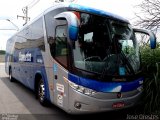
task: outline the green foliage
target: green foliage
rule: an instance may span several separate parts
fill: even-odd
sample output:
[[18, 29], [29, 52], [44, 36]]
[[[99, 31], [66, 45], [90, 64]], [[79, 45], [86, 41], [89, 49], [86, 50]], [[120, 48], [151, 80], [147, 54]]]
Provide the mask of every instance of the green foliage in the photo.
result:
[[5, 51], [4, 50], [0, 50], [0, 55], [6, 54], [5, 53]]
[[[156, 49], [151, 50], [150, 47], [151, 46], [146, 46], [142, 48], [140, 48], [141, 50], [141, 54], [142, 62], [143, 66], [155, 66], [156, 61], [157, 62], [160, 62], [160, 48], [158, 47]], [[158, 45], [159, 46], [160, 44]]]
[[145, 78], [144, 85], [144, 92], [143, 96], [144, 110], [145, 113], [152, 113], [158, 111], [160, 111], [160, 47], [159, 49], [160, 44], [158, 42], [157, 48], [153, 50], [151, 50], [149, 46], [144, 46], [146, 47], [141, 48], [141, 56], [142, 60], [143, 72], [146, 79]]

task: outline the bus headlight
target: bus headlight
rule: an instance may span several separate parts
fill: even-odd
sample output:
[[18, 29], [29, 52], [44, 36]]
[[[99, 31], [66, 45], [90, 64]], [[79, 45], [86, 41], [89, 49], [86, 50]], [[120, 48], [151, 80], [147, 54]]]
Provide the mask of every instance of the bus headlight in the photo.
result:
[[77, 90], [79, 87], [78, 85], [74, 83], [69, 81], [69, 84], [72, 88]]
[[93, 90], [82, 86], [76, 84], [70, 81], [69, 82], [70, 87], [81, 93], [85, 94], [86, 95], [93, 95], [97, 92]]

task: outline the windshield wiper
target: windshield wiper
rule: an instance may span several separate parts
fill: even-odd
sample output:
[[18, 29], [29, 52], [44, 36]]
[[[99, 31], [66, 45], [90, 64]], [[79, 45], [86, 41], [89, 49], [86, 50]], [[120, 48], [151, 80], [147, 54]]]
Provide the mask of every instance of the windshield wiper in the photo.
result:
[[[104, 67], [102, 71], [100, 78], [101, 80], [103, 80], [106, 74], [107, 75], [109, 72], [113, 72], [109, 69], [109, 62], [111, 62], [111, 60], [114, 60], [110, 58], [114, 56], [114, 57], [118, 57], [112, 54], [111, 54], [111, 48], [110, 48], [107, 50], [107, 56], [104, 58], [103, 62], [106, 62], [104, 63]], [[116, 66], [115, 64], [117, 64], [117, 63], [114, 64]], [[111, 76], [112, 76], [112, 73]], [[115, 69], [117, 69], [115, 68]], [[117, 60], [117, 59], [116, 59]], [[112, 61], [113, 62], [113, 61]], [[113, 63], [112, 63], [113, 64]]]
[[[117, 68], [117, 72], [120, 65], [120, 61], [122, 60], [123, 64], [127, 67], [125, 67], [128, 72], [128, 73], [135, 74], [134, 70], [130, 63], [125, 55], [123, 51], [121, 51], [120, 55], [123, 57], [121, 57], [117, 56], [120, 54], [117, 54], [119, 53], [115, 54], [116, 60], [118, 62], [115, 62], [113, 67], [115, 67], [114, 70], [115, 68], [115, 72]], [[111, 60], [114, 60], [108, 57], [112, 57], [108, 55], [107, 54], [108, 60], [104, 61], [105, 63], [104, 68], [100, 77], [101, 80], [103, 80], [105, 76], [106, 75], [108, 74], [106, 73], [113, 72], [108, 68], [109, 66], [109, 62], [111, 62]], [[115, 74], [111, 74], [112, 76]]]

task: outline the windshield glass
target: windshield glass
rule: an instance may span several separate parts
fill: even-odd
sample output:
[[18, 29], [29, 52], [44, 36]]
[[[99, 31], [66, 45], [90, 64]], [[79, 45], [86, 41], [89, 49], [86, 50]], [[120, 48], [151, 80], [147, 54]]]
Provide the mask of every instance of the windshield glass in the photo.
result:
[[128, 23], [124, 23], [116, 20], [111, 20], [104, 17], [82, 13], [81, 12], [79, 19], [80, 23], [79, 30], [79, 35], [78, 39], [75, 43], [73, 51], [74, 65], [77, 68], [85, 71], [103, 74], [108, 75], [125, 75], [134, 74], [138, 71], [140, 67], [139, 52], [138, 45], [133, 34], [133, 33], [132, 29]]

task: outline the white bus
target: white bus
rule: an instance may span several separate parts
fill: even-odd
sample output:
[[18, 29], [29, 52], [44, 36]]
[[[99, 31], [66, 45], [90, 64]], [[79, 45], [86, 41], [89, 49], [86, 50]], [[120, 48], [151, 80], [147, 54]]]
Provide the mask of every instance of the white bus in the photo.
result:
[[156, 39], [153, 33], [147, 30], [133, 29], [130, 24], [129, 21], [123, 18], [106, 11], [76, 4], [66, 4], [60, 3], [60, 4], [50, 8], [42, 13], [38, 18], [31, 23], [27, 25], [21, 30], [8, 40], [6, 51], [6, 73], [9, 75], [10, 81], [17, 80], [34, 91], [41, 104], [45, 106], [47, 102], [50, 102], [67, 112], [72, 114], [89, 113], [108, 111], [126, 108], [133, 106], [139, 102], [142, 94], [142, 87], [144, 79], [142, 75], [139, 45], [135, 36], [135, 32], [147, 34], [150, 40], [151, 49], [156, 48]]

